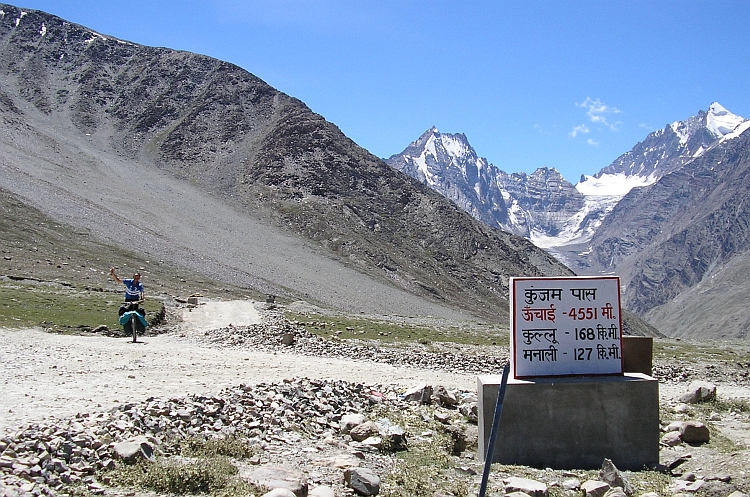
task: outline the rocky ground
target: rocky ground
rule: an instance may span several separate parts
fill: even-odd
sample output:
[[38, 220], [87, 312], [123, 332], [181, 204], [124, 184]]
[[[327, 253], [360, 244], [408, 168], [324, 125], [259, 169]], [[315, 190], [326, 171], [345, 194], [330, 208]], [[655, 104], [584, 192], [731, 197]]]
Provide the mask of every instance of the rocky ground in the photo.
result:
[[[0, 348], [2, 352], [0, 418], [5, 433], [0, 444], [0, 479], [4, 495], [128, 494], [114, 484], [108, 469], [118, 465], [128, 448], [121, 443], [139, 438], [136, 453], [176, 454], [171, 441], [176, 436], [241, 436], [250, 453], [234, 459], [240, 475], [256, 482], [269, 476], [295, 481], [314, 495], [345, 495], [370, 491], [379, 478], [381, 495], [453, 494], [459, 496], [477, 493], [483, 466], [477, 458], [476, 374], [498, 373], [508, 354], [502, 347], [478, 350], [468, 346], [413, 346], [408, 349], [358, 341], [322, 339], [285, 320], [278, 310], [258, 305], [257, 319], [246, 307], [243, 315], [224, 308], [226, 321], [209, 330], [199, 315], [173, 309], [169, 324], [135, 344], [121, 337], [52, 335], [36, 330], [0, 330]], [[710, 443], [686, 443], [678, 438], [662, 445], [659, 471], [624, 472], [635, 495], [692, 493], [722, 497], [738, 490], [750, 492], [750, 381], [747, 362], [718, 359], [709, 361], [674, 358], [656, 360], [654, 374], [659, 379], [663, 429], [680, 429], [673, 421], [701, 421], [712, 435]], [[586, 481], [599, 479], [598, 472], [550, 470], [494, 465], [487, 488], [492, 495], [519, 488], [530, 494], [538, 493], [524, 478], [540, 483], [548, 494], [597, 496]], [[716, 385], [719, 402], [697, 405], [678, 401], [693, 380], [706, 380]], [[433, 394], [425, 404], [423, 390], [415, 389], [416, 402], [404, 394], [419, 384], [432, 386]], [[404, 453], [393, 452], [404, 434], [409, 450]], [[431, 463], [416, 464], [407, 457], [422, 453]]]

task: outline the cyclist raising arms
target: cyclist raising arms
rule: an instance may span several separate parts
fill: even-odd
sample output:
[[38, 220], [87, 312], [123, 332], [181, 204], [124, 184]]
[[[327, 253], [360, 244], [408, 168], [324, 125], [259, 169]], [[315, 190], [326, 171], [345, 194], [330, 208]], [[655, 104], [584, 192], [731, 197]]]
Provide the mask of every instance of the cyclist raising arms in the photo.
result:
[[110, 268], [110, 273], [117, 282], [124, 284], [126, 288], [125, 295], [125, 301], [130, 302], [137, 303], [144, 300], [144, 287], [140, 280], [140, 272], [135, 272], [132, 279], [120, 279], [116, 274], [114, 268]]

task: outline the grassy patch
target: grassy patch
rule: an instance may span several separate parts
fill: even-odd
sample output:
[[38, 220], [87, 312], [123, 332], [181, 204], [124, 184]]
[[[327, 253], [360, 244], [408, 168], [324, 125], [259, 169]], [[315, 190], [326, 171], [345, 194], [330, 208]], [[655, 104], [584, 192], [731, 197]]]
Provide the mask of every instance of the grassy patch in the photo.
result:
[[706, 446], [724, 453], [731, 453], [745, 448], [743, 444], [738, 444], [723, 434], [710, 420], [711, 416], [715, 413], [722, 417], [737, 412], [745, 413], [750, 412], [750, 402], [743, 399], [724, 399], [719, 397], [710, 401], [690, 405], [690, 413], [693, 418], [703, 423], [709, 428], [710, 440]]
[[654, 340], [654, 347], [653, 352], [654, 360], [670, 361], [676, 359], [687, 361], [691, 363], [702, 364], [708, 364], [718, 362], [723, 362], [734, 363], [739, 359], [746, 356], [744, 351], [738, 351], [733, 345], [718, 343], [714, 344], [704, 343], [700, 343], [680, 342], [668, 340]]
[[672, 481], [669, 475], [656, 471], [641, 471], [625, 474], [629, 480], [635, 491], [635, 495], [640, 495], [652, 492], [662, 496], [671, 496], [672, 492], [668, 489]]
[[215, 493], [228, 487], [238, 470], [227, 458], [220, 458], [177, 461], [173, 459], [160, 458], [154, 463], [143, 462], [138, 464], [127, 466], [122, 466], [112, 472], [109, 476], [110, 483], [120, 486], [142, 488], [148, 489], [161, 494], [176, 494]]
[[725, 415], [732, 412], [746, 413], [750, 412], [750, 401], [743, 399], [727, 399], [717, 396], [715, 399], [690, 405], [691, 412], [702, 421], [707, 420], [714, 413], [721, 415]]
[[[417, 411], [382, 411], [377, 408], [369, 416], [374, 419], [386, 418], [392, 423], [403, 428], [406, 434], [408, 450], [393, 452], [394, 464], [383, 478], [384, 485], [381, 489], [381, 494], [387, 497], [429, 497], [439, 490], [444, 493], [448, 492], [458, 497], [466, 497], [469, 491], [467, 483], [447, 478], [445, 473], [453, 468], [450, 455], [454, 442], [449, 434], [444, 431], [438, 423], [427, 416], [421, 416]], [[450, 488], [445, 488], [446, 482], [450, 482]]]
[[[52, 284], [12, 282], [0, 284], [0, 326], [13, 327], [29, 327], [38, 326], [58, 332], [75, 331], [88, 331], [100, 325], [105, 325], [112, 330], [122, 329], [118, 319], [118, 310], [122, 300], [122, 295], [104, 292], [79, 291], [68, 287]], [[158, 312], [162, 306], [161, 302], [152, 299], [145, 302], [144, 306], [147, 312], [147, 317]]]
[[178, 442], [177, 445], [182, 454], [189, 457], [217, 457], [221, 456], [239, 459], [247, 459], [257, 454], [262, 451], [259, 446], [251, 445], [246, 437], [239, 434], [234, 434], [223, 437], [215, 438], [189, 437]]
[[169, 457], [160, 457], [154, 462], [143, 461], [132, 465], [122, 464], [105, 476], [109, 484], [123, 487], [148, 489], [159, 494], [177, 495], [203, 493], [219, 497], [244, 497], [248, 495], [261, 495], [267, 492], [266, 488], [254, 485], [242, 480], [238, 476], [238, 469], [232, 461], [245, 459], [257, 454], [261, 449], [249, 444], [247, 438], [239, 434], [218, 438], [190, 437], [172, 440], [163, 447], [171, 454], [180, 454]]
[[384, 343], [393, 343], [414, 342], [426, 345], [437, 342], [484, 346], [489, 345], [509, 346], [509, 334], [507, 329], [495, 325], [485, 324], [477, 324], [465, 327], [453, 326], [431, 326], [348, 316], [332, 315], [327, 316], [299, 313], [287, 311], [285, 315], [291, 321], [304, 326], [307, 331], [325, 338], [336, 337], [340, 339], [378, 340]]

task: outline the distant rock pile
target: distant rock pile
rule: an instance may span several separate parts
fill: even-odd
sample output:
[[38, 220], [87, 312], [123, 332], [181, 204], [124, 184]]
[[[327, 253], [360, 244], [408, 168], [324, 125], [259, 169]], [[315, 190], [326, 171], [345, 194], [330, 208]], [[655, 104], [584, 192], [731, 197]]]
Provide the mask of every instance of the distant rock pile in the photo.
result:
[[506, 347], [495, 354], [478, 354], [474, 351], [466, 353], [454, 350], [436, 352], [418, 344], [409, 344], [409, 348], [390, 347], [386, 344], [376, 345], [353, 339], [340, 340], [334, 339], [325, 339], [307, 331], [303, 325], [289, 321], [279, 312], [265, 311], [260, 324], [248, 326], [231, 326], [206, 332], [201, 336], [187, 337], [200, 342], [207, 343], [214, 347], [242, 347], [268, 351], [276, 351], [286, 349], [297, 354], [310, 356], [358, 359], [394, 365], [471, 374], [500, 374], [504, 365], [510, 359]]

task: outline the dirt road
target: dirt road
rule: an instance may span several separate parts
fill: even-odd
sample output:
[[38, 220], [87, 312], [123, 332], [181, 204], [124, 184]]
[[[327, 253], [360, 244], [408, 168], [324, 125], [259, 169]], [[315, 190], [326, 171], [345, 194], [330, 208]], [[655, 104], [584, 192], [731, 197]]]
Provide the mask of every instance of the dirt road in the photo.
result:
[[295, 377], [348, 380], [353, 382], [398, 384], [407, 387], [423, 382], [470, 390], [476, 388], [476, 376], [412, 369], [362, 361], [302, 356], [284, 353], [272, 353], [232, 348], [210, 348], [190, 340], [191, 333], [204, 333], [213, 327], [251, 324], [259, 319], [251, 304], [244, 302], [206, 304], [185, 312], [178, 333], [142, 337], [135, 345], [129, 338], [58, 335], [35, 329], [0, 329], [0, 391], [0, 430], [51, 417], [64, 418], [78, 413], [106, 410], [121, 404], [141, 401], [151, 396], [170, 397], [191, 394], [212, 395], [229, 386], [269, 382]]

